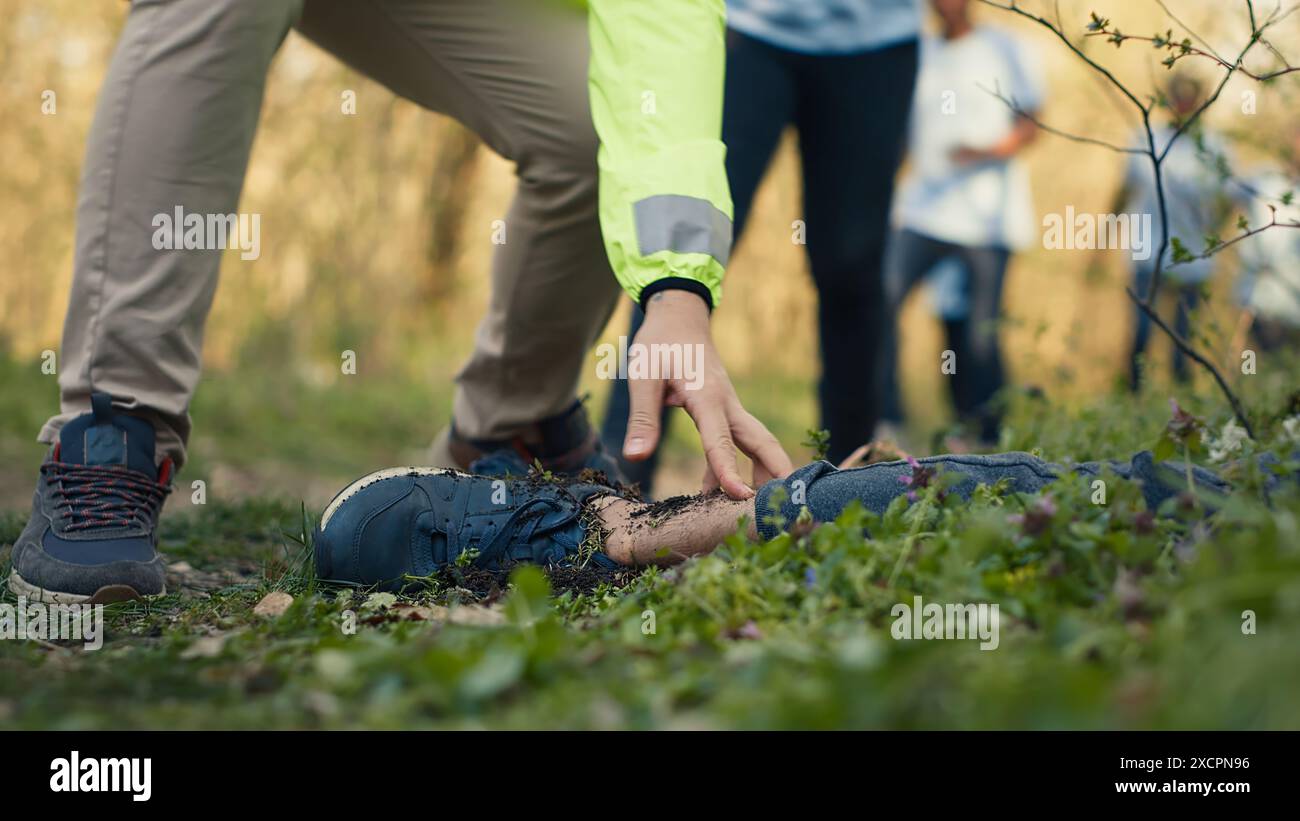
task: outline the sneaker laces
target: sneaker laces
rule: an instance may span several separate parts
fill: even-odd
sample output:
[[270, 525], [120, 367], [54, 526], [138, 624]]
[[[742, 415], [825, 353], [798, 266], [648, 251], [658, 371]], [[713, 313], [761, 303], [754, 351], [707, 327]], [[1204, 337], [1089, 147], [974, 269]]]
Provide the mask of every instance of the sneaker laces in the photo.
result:
[[136, 525], [151, 526], [162, 501], [171, 490], [164, 480], [170, 472], [170, 462], [165, 462], [161, 470], [162, 478], [158, 481], [141, 472], [117, 465], [87, 465], [48, 460], [40, 467], [46, 481], [57, 486], [57, 502], [54, 509], [65, 511], [65, 532], [106, 528], [128, 528]]
[[534, 499], [525, 503], [511, 513], [503, 523], [494, 531], [490, 529], [471, 542], [480, 551], [476, 561], [485, 565], [505, 558], [509, 547], [520, 542], [531, 542], [546, 512], [563, 510], [565, 505], [557, 500], [547, 499]]

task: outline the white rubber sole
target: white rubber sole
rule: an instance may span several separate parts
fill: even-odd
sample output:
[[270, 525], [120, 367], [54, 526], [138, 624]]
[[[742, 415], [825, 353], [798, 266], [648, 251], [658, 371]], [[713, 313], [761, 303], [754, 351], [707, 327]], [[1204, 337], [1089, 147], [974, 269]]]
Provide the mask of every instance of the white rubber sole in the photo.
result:
[[319, 529], [323, 532], [332, 516], [346, 500], [364, 488], [378, 481], [404, 476], [429, 476], [450, 474], [469, 475], [455, 469], [414, 466], [388, 468], [373, 472], [355, 481], [338, 493], [325, 509], [319, 523]]
[[[102, 587], [91, 595], [74, 594], [48, 590], [29, 583], [15, 569], [10, 572], [8, 583], [10, 591], [16, 596], [47, 604], [75, 605], [80, 604], [106, 604], [147, 598], [128, 585], [109, 585]], [[165, 595], [165, 589], [157, 595]]]

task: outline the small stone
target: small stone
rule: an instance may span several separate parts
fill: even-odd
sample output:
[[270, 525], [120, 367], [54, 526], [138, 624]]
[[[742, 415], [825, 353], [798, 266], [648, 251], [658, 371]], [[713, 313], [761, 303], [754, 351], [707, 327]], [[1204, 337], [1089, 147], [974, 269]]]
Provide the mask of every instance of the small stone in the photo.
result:
[[265, 596], [253, 609], [254, 614], [262, 617], [277, 618], [285, 613], [294, 601], [292, 596], [282, 591], [274, 591]]

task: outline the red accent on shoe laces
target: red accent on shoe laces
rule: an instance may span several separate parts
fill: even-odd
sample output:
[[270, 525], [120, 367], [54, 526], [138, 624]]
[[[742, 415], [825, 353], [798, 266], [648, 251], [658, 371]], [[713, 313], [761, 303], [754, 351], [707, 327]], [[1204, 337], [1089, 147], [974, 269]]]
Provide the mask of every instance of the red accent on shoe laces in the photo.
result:
[[165, 483], [171, 472], [171, 459], [166, 459], [160, 469], [160, 480], [156, 481], [145, 474], [120, 465], [82, 465], [58, 461], [59, 451], [57, 446], [50, 460], [40, 467], [47, 481], [57, 485], [57, 510], [65, 510], [68, 522], [64, 525], [65, 532], [103, 527], [127, 527], [150, 522], [171, 488]]

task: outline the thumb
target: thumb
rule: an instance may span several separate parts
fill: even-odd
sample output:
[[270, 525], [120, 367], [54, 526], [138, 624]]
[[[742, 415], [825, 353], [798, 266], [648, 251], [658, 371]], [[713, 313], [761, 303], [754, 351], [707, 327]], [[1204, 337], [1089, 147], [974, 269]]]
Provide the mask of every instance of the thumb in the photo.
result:
[[658, 443], [660, 418], [663, 403], [664, 381], [656, 379], [629, 379], [630, 408], [627, 432], [623, 449], [624, 457], [632, 461], [640, 461], [649, 457], [654, 451]]

